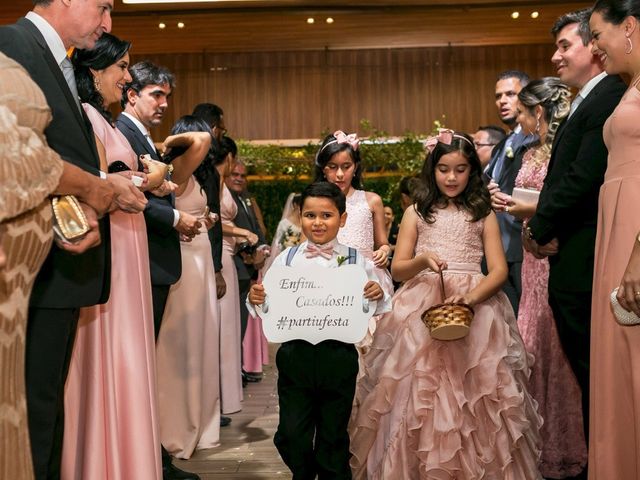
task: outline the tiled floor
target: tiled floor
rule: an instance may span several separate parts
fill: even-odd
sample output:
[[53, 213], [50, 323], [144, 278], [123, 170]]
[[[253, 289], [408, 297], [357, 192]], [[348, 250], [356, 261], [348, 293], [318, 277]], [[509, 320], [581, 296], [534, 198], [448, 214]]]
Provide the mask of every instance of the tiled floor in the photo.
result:
[[265, 366], [263, 380], [259, 383], [249, 383], [244, 390], [243, 408], [241, 412], [231, 415], [232, 424], [221, 429], [221, 445], [217, 448], [199, 451], [188, 461], [174, 461], [175, 465], [188, 471], [198, 473], [202, 480], [240, 479], [245, 480], [266, 480], [291, 479], [291, 474], [282, 462], [273, 444], [273, 437], [278, 423], [278, 401], [276, 387], [277, 374], [274, 363], [276, 345], [271, 345], [271, 365]]

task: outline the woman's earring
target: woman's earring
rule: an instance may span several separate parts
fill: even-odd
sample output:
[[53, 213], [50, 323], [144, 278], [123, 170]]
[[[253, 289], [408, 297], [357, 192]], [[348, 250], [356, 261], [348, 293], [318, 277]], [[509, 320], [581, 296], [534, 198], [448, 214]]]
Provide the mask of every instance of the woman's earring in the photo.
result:
[[536, 118], [536, 122], [535, 133], [538, 134], [539, 134], [540, 128], [540, 121], [539, 117]]
[[100, 80], [96, 77], [94, 77], [94, 86], [96, 91], [99, 92], [100, 92], [101, 84]]
[[631, 40], [630, 37], [631, 36], [626, 36], [627, 44], [628, 42], [628, 47], [626, 51], [624, 52], [627, 54], [631, 54], [633, 49], [633, 45]]

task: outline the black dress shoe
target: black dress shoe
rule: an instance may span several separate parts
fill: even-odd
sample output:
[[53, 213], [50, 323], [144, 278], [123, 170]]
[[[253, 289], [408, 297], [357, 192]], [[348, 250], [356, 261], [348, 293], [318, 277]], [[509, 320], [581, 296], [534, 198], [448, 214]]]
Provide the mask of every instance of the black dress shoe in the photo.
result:
[[229, 426], [232, 420], [230, 417], [225, 416], [221, 416], [220, 419], [220, 426], [223, 427]]
[[163, 480], [200, 480], [200, 478], [197, 474], [189, 472], [184, 471], [178, 468], [172, 464], [168, 464], [163, 466]]
[[250, 383], [257, 383], [261, 381], [262, 379], [262, 374], [257, 374], [245, 372], [243, 370], [242, 374], [243, 380]]

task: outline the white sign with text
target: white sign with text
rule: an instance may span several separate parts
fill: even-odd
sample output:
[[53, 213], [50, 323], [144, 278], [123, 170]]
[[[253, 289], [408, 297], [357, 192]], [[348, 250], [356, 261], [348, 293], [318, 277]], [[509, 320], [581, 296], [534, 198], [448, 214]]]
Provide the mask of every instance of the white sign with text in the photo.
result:
[[272, 266], [268, 271], [263, 281], [266, 295], [266, 301], [262, 308], [258, 307], [257, 311], [262, 319], [264, 333], [270, 342], [279, 343], [296, 339], [300, 339], [316, 344], [324, 340], [333, 339], [348, 343], [357, 343], [365, 337], [369, 320], [375, 311], [376, 302], [367, 300], [363, 297], [364, 287], [368, 280], [365, 270], [357, 265], [345, 264], [335, 268], [316, 266], [295, 267], [291, 266]]

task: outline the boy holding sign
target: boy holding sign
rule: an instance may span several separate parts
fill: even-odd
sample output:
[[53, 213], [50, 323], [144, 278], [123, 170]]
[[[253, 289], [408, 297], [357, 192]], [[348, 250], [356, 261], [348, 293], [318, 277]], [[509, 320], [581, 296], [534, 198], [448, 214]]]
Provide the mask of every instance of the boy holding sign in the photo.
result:
[[[335, 340], [325, 340], [314, 345], [305, 340], [291, 340], [283, 343], [277, 353], [276, 362], [279, 372], [278, 385], [280, 420], [274, 442], [282, 458], [293, 473], [293, 480], [330, 479], [352, 479], [349, 464], [349, 439], [347, 431], [358, 370], [358, 354], [353, 344]], [[351, 248], [336, 242], [337, 233], [346, 220], [345, 196], [336, 185], [325, 182], [318, 182], [308, 186], [301, 194], [301, 227], [307, 241], [298, 246], [286, 249], [274, 261], [273, 265], [336, 268], [345, 263], [358, 265], [366, 271], [368, 280], [364, 286], [363, 298], [377, 301], [376, 315], [390, 310], [390, 299], [386, 297], [376, 279], [373, 264]], [[265, 288], [260, 284], [253, 284], [247, 300], [253, 306], [264, 305], [266, 298]]]

